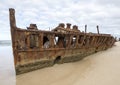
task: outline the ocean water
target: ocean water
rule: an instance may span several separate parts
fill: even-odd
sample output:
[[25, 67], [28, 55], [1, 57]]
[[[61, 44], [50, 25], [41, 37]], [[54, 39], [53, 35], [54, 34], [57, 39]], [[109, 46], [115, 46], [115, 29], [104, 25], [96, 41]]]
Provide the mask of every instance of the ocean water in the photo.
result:
[[13, 58], [12, 49], [10, 40], [6, 40], [2, 41], [0, 39], [0, 85], [16, 85], [16, 79], [14, 67]]

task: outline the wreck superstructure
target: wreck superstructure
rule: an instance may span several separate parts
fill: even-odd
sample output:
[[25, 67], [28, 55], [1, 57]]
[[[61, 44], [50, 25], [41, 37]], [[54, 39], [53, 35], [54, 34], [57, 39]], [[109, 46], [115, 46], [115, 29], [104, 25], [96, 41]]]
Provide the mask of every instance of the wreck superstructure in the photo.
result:
[[11, 32], [12, 44], [14, 57], [14, 61], [16, 72], [16, 74], [19, 74], [27, 72], [41, 68], [54, 65], [56, 63], [63, 63], [68, 62], [77, 61], [83, 58], [88, 55], [95, 53], [95, 52], [107, 49], [113, 46], [115, 41], [114, 37], [109, 34], [101, 34], [100, 35], [98, 25], [97, 27], [98, 33], [86, 33], [87, 26], [85, 26], [85, 32], [81, 32], [78, 28], [78, 26], [74, 25], [71, 29], [71, 25], [72, 24], [68, 23], [65, 28], [65, 24], [64, 23], [60, 23], [56, 28], [51, 31], [48, 31], [38, 30], [36, 24], [30, 24], [30, 26], [26, 29], [22, 29], [16, 26], [15, 14], [15, 10], [11, 8], [9, 10]]

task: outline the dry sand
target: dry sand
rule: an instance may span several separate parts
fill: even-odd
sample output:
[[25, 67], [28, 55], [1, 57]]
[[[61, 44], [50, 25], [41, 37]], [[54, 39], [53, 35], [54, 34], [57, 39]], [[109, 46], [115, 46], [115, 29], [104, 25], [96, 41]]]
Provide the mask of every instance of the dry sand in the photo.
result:
[[[23, 74], [19, 75], [16, 76], [16, 84], [19, 85], [120, 85], [120, 42], [118, 42], [117, 41], [116, 46], [105, 51], [102, 51], [95, 54], [91, 55], [80, 61], [72, 63], [58, 64], [57, 64], [52, 67], [50, 67], [38, 70]], [[4, 83], [4, 81], [1, 85], [15, 85], [14, 82]], [[11, 81], [15, 81], [13, 77], [12, 76], [13, 80]], [[8, 81], [6, 78], [6, 82]], [[13, 74], [13, 72], [11, 69], [10, 72], [11, 70]], [[4, 76], [3, 73], [2, 75]], [[0, 75], [1, 77], [1, 73]], [[8, 76], [10, 76], [9, 74]], [[0, 81], [1, 83], [1, 79]]]
[[20, 75], [17, 76], [17, 85], [120, 85], [120, 42], [117, 42], [116, 45], [118, 46], [115, 46], [112, 48], [105, 51], [99, 52], [90, 56], [89, 56], [82, 60], [77, 62], [71, 63], [59, 64], [58, 66], [57, 64], [52, 67], [42, 69], [28, 73]]

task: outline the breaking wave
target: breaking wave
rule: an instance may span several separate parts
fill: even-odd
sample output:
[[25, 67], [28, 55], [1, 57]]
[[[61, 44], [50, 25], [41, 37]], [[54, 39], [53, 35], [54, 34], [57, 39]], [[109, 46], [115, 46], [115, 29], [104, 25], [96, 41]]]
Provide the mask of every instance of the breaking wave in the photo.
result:
[[0, 40], [0, 46], [11, 46], [11, 40]]

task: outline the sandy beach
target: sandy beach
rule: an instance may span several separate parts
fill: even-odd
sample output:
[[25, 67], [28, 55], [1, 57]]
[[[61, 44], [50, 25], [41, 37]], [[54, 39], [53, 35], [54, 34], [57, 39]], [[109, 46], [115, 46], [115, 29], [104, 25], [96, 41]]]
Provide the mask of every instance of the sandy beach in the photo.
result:
[[[60, 64], [57, 64], [52, 67], [45, 68], [27, 73], [15, 76], [14, 68], [13, 63], [11, 60], [7, 60], [8, 64], [2, 65], [6, 62], [6, 58], [4, 58], [9, 56], [2, 55], [4, 56], [2, 56], [4, 60], [0, 66], [0, 70], [2, 73], [0, 72], [0, 85], [15, 85], [15, 81], [16, 83], [16, 85], [120, 85], [120, 42], [117, 42], [113, 47], [105, 51], [102, 51], [95, 54], [89, 56], [80, 61], [76, 62]], [[13, 57], [9, 57], [9, 58], [13, 59]], [[2, 59], [1, 57], [0, 61], [2, 61]], [[2, 75], [2, 78], [1, 76]]]

